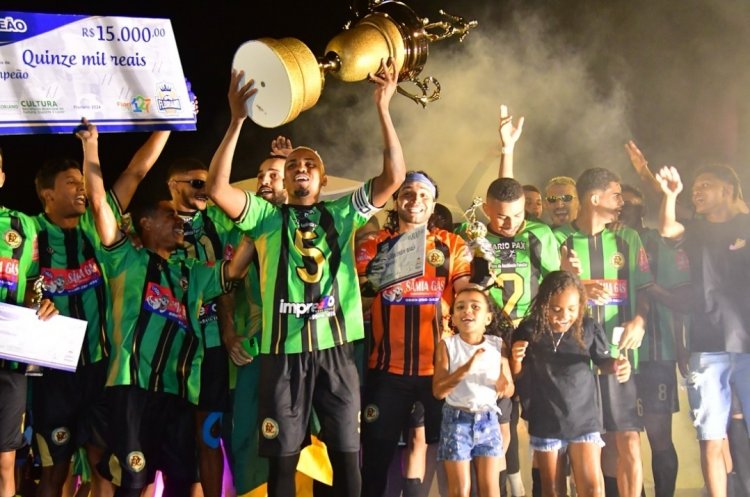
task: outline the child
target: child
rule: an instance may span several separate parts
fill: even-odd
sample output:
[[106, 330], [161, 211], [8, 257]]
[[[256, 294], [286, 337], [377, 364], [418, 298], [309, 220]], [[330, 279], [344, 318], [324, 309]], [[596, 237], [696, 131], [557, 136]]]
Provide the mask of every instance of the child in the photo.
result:
[[610, 355], [608, 341], [601, 327], [585, 315], [587, 293], [578, 277], [566, 271], [555, 271], [546, 276], [541, 285], [527, 316], [520, 324], [513, 336], [511, 368], [518, 385], [524, 416], [528, 421], [532, 448], [536, 453], [542, 484], [542, 497], [553, 497], [566, 493], [564, 489], [555, 489], [558, 451], [567, 446], [579, 497], [598, 497], [602, 494], [600, 457], [602, 442], [601, 400], [595, 374], [589, 365], [593, 361], [603, 373], [614, 373], [621, 384], [630, 377], [630, 365], [625, 354], [615, 361]]
[[494, 332], [490, 325], [500, 326], [503, 319], [493, 319], [494, 308], [486, 294], [475, 288], [465, 288], [456, 294], [453, 305], [452, 322], [458, 334], [444, 338], [438, 345], [433, 383], [433, 395], [446, 401], [443, 407], [440, 440], [438, 450], [438, 460], [444, 461], [450, 497], [469, 497], [471, 488], [471, 462], [475, 465], [479, 490], [478, 494], [484, 497], [496, 497], [500, 496], [499, 475], [503, 451], [498, 419], [497, 397], [502, 396], [510, 397], [515, 392], [507, 358], [503, 357], [503, 342], [499, 337], [489, 334]]

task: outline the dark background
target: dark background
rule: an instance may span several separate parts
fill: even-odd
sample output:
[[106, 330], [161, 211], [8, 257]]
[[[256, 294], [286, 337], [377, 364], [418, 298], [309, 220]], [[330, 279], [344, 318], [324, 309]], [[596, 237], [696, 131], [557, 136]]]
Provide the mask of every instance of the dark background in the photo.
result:
[[[517, 155], [528, 160], [520, 179], [543, 184], [544, 178], [558, 174], [577, 175], [585, 166], [604, 165], [620, 171], [627, 180], [634, 180], [620, 144], [634, 137], [648, 156], [652, 167], [671, 162], [687, 172], [708, 161], [734, 164], [744, 179], [750, 152], [748, 136], [750, 65], [750, 3], [741, 0], [720, 2], [631, 0], [623, 1], [424, 0], [406, 2], [422, 16], [437, 18], [437, 8], [480, 21], [475, 37], [485, 40], [483, 58], [500, 67], [501, 81], [490, 70], [482, 83], [451, 83], [436, 106], [422, 110], [405, 99], [393, 103], [394, 118], [402, 138], [434, 129], [456, 127], [456, 141], [447, 148], [444, 140], [404, 140], [408, 160], [430, 171], [434, 164], [440, 184], [457, 183], [451, 175], [466, 176], [454, 158], [440, 168], [435, 157], [448, 157], [439, 147], [461, 150], [470, 166], [483, 154], [476, 150], [496, 140], [493, 118], [481, 126], [488, 131], [472, 142], [475, 132], [459, 133], [473, 118], [464, 116], [432, 118], [462, 98], [491, 96], [523, 110], [528, 122]], [[232, 56], [240, 44], [253, 38], [294, 36], [304, 41], [317, 55], [352, 15], [351, 1], [277, 0], [234, 3], [216, 1], [195, 6], [187, 2], [157, 1], [4, 2], [3, 10], [171, 18], [184, 71], [200, 101], [197, 132], [173, 133], [164, 155], [143, 185], [152, 189], [163, 183], [163, 175], [171, 159], [192, 155], [208, 163], [224, 133], [228, 119], [226, 92]], [[325, 160], [346, 145], [355, 156], [372, 156], [368, 139], [379, 143], [376, 121], [367, 113], [372, 99], [367, 83], [343, 84], [329, 77], [319, 104], [289, 125], [272, 131], [247, 122], [235, 160], [233, 179], [254, 176], [272, 138], [281, 133], [319, 148]], [[0, 136], [8, 178], [0, 198], [6, 206], [34, 213], [40, 208], [33, 189], [33, 174], [45, 159], [62, 155], [80, 159], [80, 143], [71, 135]], [[146, 137], [142, 132], [101, 136], [100, 147], [106, 180], [111, 181]], [[433, 46], [426, 69], [442, 69], [471, 49], [473, 32], [462, 46], [452, 39]], [[600, 124], [594, 116], [582, 119], [583, 109], [565, 99], [568, 94], [585, 95], [584, 107], [599, 106], [603, 112], [616, 107], [614, 123]], [[332, 173], [361, 180], [378, 169], [376, 164], [356, 169], [346, 164], [331, 168]], [[569, 64], [576, 68], [572, 94], [560, 88]], [[602, 161], [603, 154], [589, 149], [595, 144], [605, 145], [612, 161]], [[348, 122], [357, 122], [359, 116], [369, 127], [354, 129]], [[548, 69], [561, 77], [540, 82]], [[345, 113], [351, 121], [329, 118]], [[543, 68], [536, 55], [544, 49]], [[534, 87], [524, 95], [523, 86]]]

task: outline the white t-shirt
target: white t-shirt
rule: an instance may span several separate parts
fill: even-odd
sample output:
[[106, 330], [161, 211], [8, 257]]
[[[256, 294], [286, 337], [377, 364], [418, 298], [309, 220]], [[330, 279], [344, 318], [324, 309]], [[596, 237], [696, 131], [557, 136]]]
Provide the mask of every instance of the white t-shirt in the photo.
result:
[[467, 343], [457, 334], [442, 339], [446, 345], [449, 361], [448, 369], [451, 374], [468, 362], [478, 349], [484, 349], [484, 353], [477, 358], [476, 373], [469, 373], [451, 392], [446, 398], [446, 403], [453, 407], [473, 412], [478, 412], [497, 409], [497, 398], [496, 383], [500, 376], [502, 360], [502, 341], [498, 336], [486, 335], [481, 343], [473, 345]]

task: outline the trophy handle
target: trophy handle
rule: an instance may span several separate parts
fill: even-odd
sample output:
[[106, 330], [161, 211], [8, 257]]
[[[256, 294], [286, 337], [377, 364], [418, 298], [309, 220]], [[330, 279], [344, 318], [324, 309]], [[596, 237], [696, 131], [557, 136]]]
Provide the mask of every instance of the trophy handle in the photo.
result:
[[432, 42], [441, 40], [455, 36], [459, 36], [459, 42], [462, 42], [470, 30], [478, 26], [478, 22], [475, 20], [467, 21], [461, 17], [452, 15], [447, 13], [442, 9], [438, 12], [443, 16], [444, 20], [430, 23], [427, 19], [423, 28], [427, 35], [429, 41]]
[[[441, 87], [439, 82], [435, 77], [430, 76], [425, 78], [421, 81], [414, 77], [405, 80], [401, 83], [412, 83], [418, 88], [422, 95], [413, 93], [399, 86], [397, 88], [398, 93], [409, 98], [418, 104], [421, 104], [423, 108], [429, 103], [438, 100], [440, 96]], [[434, 87], [431, 93], [429, 93], [431, 83]]]

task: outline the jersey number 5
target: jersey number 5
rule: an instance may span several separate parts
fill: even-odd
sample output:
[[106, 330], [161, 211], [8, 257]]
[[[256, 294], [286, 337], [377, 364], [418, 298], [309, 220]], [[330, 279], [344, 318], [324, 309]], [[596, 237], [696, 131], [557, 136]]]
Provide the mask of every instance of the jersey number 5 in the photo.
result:
[[303, 231], [296, 229], [294, 246], [301, 255], [303, 259], [303, 265], [296, 268], [297, 275], [306, 283], [313, 284], [320, 282], [322, 275], [322, 267], [325, 259], [323, 252], [319, 249], [312, 245], [312, 241], [316, 239], [317, 235], [312, 231]]

